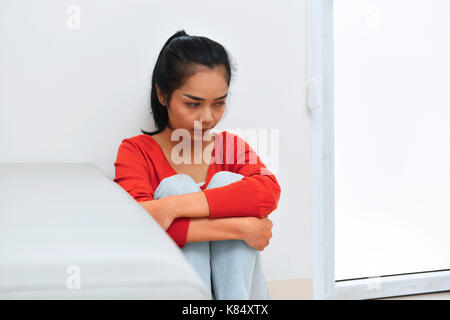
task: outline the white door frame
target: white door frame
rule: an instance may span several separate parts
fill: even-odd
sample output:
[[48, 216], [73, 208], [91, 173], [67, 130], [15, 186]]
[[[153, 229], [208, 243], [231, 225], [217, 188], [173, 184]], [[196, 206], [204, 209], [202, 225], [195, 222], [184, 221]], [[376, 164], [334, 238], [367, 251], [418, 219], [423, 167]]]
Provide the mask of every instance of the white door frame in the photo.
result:
[[311, 108], [312, 126], [312, 156], [313, 170], [312, 174], [313, 248], [313, 293], [314, 299], [367, 299], [424, 293], [446, 291], [450, 291], [450, 271], [440, 271], [424, 272], [402, 275], [376, 277], [364, 279], [339, 281], [335, 283], [334, 200], [334, 122], [333, 25], [333, 0], [307, 0], [307, 47], [308, 52], [307, 73], [308, 83], [312, 84], [308, 89], [308, 104]]

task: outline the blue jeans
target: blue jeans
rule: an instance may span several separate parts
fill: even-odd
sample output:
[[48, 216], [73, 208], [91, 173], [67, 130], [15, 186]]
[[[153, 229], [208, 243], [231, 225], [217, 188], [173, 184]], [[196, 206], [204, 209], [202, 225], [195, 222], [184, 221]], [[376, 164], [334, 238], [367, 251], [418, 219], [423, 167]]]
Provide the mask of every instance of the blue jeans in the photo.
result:
[[[260, 251], [248, 246], [242, 239], [229, 240], [194, 242], [187, 242], [181, 250], [189, 262], [197, 272], [211, 293], [213, 300], [269, 300], [269, 295], [261, 264]], [[176, 174], [161, 181], [154, 193], [154, 199], [159, 199], [169, 195], [176, 195], [201, 191], [200, 186], [187, 174]], [[214, 175], [206, 189], [221, 187], [243, 179], [242, 175], [226, 171], [220, 171]]]

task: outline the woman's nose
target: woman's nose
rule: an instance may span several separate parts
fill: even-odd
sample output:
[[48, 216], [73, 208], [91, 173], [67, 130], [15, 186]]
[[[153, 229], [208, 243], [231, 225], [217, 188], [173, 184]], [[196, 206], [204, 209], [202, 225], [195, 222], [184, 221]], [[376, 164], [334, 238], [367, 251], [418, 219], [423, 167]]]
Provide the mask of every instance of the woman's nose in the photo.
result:
[[210, 123], [212, 123], [214, 119], [211, 111], [210, 111], [208, 107], [207, 109], [202, 115], [201, 121], [203, 126], [208, 125]]

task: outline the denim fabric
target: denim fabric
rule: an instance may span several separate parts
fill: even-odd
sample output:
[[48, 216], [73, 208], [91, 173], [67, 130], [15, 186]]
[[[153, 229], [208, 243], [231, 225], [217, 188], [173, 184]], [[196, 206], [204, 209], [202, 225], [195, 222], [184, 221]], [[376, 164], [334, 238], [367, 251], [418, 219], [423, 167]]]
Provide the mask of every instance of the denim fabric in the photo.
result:
[[[212, 299], [219, 300], [269, 300], [269, 295], [261, 263], [260, 252], [249, 246], [242, 240], [233, 240], [208, 241], [200, 242], [189, 242], [181, 249], [188, 261], [197, 272], [211, 293]], [[187, 174], [176, 174], [161, 181], [154, 193], [154, 199], [159, 199], [169, 195], [176, 195], [201, 191], [200, 186]], [[206, 189], [221, 187], [243, 179], [242, 175], [226, 171], [220, 171], [213, 176]]]

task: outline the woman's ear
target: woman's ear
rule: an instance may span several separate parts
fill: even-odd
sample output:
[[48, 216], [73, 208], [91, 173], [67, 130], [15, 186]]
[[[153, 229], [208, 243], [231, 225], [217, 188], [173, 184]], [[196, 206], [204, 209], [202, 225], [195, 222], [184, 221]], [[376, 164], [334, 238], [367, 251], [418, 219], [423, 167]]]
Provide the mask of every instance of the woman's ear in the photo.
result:
[[159, 88], [157, 84], [156, 85], [156, 89], [158, 98], [160, 102], [163, 106], [166, 106], [166, 101], [164, 95], [161, 93]]

